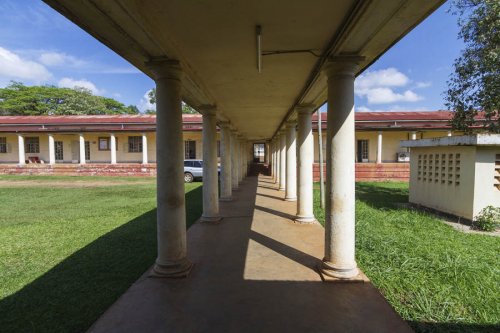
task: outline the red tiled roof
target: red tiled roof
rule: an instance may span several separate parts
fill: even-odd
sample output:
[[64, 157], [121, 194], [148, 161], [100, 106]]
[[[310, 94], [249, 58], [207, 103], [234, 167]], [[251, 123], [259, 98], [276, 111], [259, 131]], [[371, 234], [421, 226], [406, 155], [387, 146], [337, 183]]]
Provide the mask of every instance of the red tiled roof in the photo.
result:
[[[156, 131], [156, 115], [70, 115], [68, 116], [0, 116], [0, 132], [76, 132], [87, 131], [91, 132], [114, 131]], [[429, 129], [450, 129], [449, 121], [453, 114], [448, 111], [414, 112], [395, 112], [355, 112], [356, 129], [374, 130], [379, 129], [393, 130], [402, 129], [410, 130]], [[200, 131], [202, 127], [202, 114], [183, 114], [183, 130], [188, 131]], [[327, 113], [322, 113], [322, 126], [326, 128]], [[317, 129], [317, 113], [312, 116], [313, 128]], [[479, 120], [484, 119], [484, 115], [481, 113], [475, 118]]]

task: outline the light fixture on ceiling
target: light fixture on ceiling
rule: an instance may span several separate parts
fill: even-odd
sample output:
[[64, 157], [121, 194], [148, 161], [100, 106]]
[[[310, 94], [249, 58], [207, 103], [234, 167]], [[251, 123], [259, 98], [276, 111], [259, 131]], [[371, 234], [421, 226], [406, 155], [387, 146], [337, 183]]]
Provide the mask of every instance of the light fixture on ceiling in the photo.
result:
[[259, 73], [261, 73], [262, 67], [262, 49], [261, 45], [262, 41], [262, 29], [260, 25], [257, 25], [256, 27], [256, 31], [257, 51], [257, 68]]

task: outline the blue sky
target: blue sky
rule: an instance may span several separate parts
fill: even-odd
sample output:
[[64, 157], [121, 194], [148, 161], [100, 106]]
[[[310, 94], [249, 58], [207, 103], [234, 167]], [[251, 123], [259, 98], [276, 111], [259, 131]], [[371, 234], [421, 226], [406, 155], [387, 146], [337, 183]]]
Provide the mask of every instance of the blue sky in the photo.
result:
[[[155, 86], [153, 81], [85, 32], [40, 1], [30, 0], [0, 0], [0, 87], [4, 87], [11, 80], [20, 81], [28, 85], [39, 84], [52, 84], [66, 87], [83, 86], [98, 94], [117, 99], [127, 105], [132, 104], [144, 109], [148, 107], [144, 97], [148, 90]], [[446, 3], [387, 52], [356, 80], [356, 111], [382, 111], [435, 110], [445, 108], [442, 93], [446, 90], [446, 82], [451, 72], [454, 59], [458, 56], [463, 44], [458, 38], [457, 17], [447, 13], [450, 5]]]

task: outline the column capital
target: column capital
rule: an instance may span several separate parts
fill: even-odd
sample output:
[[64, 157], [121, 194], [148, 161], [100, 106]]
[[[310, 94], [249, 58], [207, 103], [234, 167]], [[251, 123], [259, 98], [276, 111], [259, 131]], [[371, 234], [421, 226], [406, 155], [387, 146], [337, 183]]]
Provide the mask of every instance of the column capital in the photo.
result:
[[311, 113], [311, 114], [315, 111], [316, 107], [316, 105], [312, 104], [300, 104], [295, 107], [295, 111], [296, 110], [298, 114], [306, 114]]
[[230, 122], [226, 120], [222, 120], [224, 121], [219, 121], [218, 124], [219, 127], [222, 128], [230, 130]]
[[47, 136], [52, 137], [55, 135], [52, 133], [47, 133]]
[[347, 75], [348, 76], [354, 76], [358, 68], [358, 66], [363, 60], [364, 62], [365, 57], [357, 55], [340, 55], [336, 56], [333, 56], [329, 58], [324, 68], [323, 69], [327, 77], [335, 76], [339, 75], [343, 76]]
[[154, 80], [164, 79], [168, 79], [181, 81], [183, 74], [182, 68], [179, 61], [166, 58], [167, 57], [154, 57], [145, 63], [146, 67], [150, 69], [154, 76]]
[[197, 107], [197, 110], [204, 116], [215, 116], [216, 114], [217, 109], [215, 105], [201, 105]]
[[289, 128], [296, 127], [297, 123], [297, 121], [295, 120], [289, 120], [285, 122], [287, 130]]

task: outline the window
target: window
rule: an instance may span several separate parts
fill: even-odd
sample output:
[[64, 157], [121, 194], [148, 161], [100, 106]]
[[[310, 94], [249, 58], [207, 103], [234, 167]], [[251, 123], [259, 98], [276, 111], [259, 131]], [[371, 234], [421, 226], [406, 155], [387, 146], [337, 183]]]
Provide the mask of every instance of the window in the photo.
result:
[[368, 140], [357, 140], [357, 162], [368, 162]]
[[98, 142], [98, 149], [101, 151], [105, 151], [110, 150], [110, 138], [108, 137], [99, 137]]
[[202, 168], [202, 162], [200, 161], [194, 161], [193, 164], [194, 167], [197, 168]]
[[184, 161], [184, 166], [187, 167], [193, 167], [193, 161]]
[[141, 152], [143, 151], [142, 142], [142, 137], [140, 136], [129, 136], [128, 139], [128, 151], [131, 153], [136, 153]]
[[86, 161], [90, 161], [90, 141], [86, 141], [84, 142], [85, 154], [85, 159]]
[[195, 159], [196, 157], [196, 142], [194, 141], [189, 140], [184, 142], [185, 146], [185, 159]]
[[39, 142], [39, 138], [37, 137], [26, 137], [25, 140], [25, 149], [26, 153], [39, 153], [40, 151]]
[[0, 153], [7, 153], [7, 144], [6, 137], [0, 137]]

